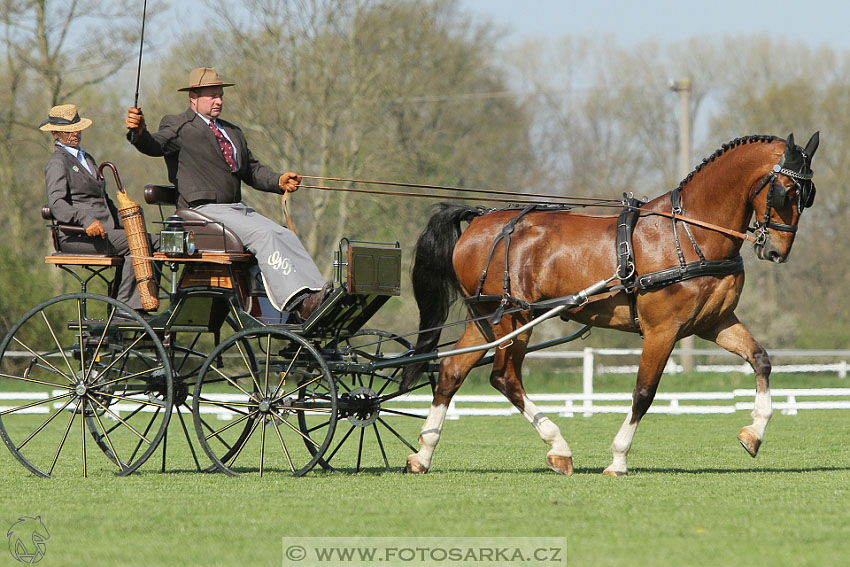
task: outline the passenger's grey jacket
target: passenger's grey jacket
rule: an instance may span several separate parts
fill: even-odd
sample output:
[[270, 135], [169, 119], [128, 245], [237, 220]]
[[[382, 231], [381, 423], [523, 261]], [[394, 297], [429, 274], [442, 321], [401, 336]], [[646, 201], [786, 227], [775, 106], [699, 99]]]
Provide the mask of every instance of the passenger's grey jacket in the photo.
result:
[[61, 146], [56, 145], [54, 153], [49, 159], [45, 168], [45, 179], [48, 203], [55, 219], [61, 223], [74, 224], [86, 228], [96, 220], [100, 221], [106, 230], [123, 228], [117, 209], [107, 194], [105, 188], [105, 181], [96, 177], [97, 165], [91, 156], [86, 154], [87, 162], [93, 174], [88, 172], [77, 159]]

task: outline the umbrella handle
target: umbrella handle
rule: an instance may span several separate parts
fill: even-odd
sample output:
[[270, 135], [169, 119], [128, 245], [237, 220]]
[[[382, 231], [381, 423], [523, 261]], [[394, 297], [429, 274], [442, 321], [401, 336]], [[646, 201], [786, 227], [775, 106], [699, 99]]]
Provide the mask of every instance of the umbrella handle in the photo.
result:
[[112, 171], [114, 175], [116, 182], [118, 190], [123, 193], [125, 191], [120, 180], [116, 166], [112, 163], [107, 161], [101, 164], [98, 168], [99, 179], [103, 179], [103, 169], [108, 166]]

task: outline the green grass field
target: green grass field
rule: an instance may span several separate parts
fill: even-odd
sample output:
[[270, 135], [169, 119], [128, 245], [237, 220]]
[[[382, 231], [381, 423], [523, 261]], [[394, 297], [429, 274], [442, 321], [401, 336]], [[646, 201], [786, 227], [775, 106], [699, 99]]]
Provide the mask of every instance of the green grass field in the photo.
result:
[[[750, 421], [747, 413], [717, 416], [648, 416], [640, 426], [630, 458], [630, 476], [616, 480], [599, 474], [611, 459], [608, 447], [621, 421], [620, 414], [556, 419], [574, 452], [576, 474], [566, 479], [546, 470], [544, 462], [546, 448], [523, 418], [466, 418], [448, 422], [430, 473], [424, 477], [382, 472], [351, 474], [312, 472], [300, 479], [278, 472], [236, 478], [191, 472], [155, 473], [156, 454], [141, 472], [126, 478], [114, 477], [105, 458], [90, 447], [89, 478], [82, 479], [78, 467], [50, 480], [33, 477], [3, 447], [0, 453], [0, 528], [3, 532], [21, 516], [40, 516], [51, 535], [42, 565], [282, 565], [282, 537], [335, 536], [566, 536], [569, 565], [762, 565], [769, 566], [843, 564], [850, 555], [850, 415], [841, 411], [807, 411], [795, 416], [775, 415], [758, 459], [751, 459], [735, 440], [738, 429]], [[17, 564], [8, 552], [0, 549], [0, 566]], [[391, 456], [401, 468], [406, 451], [399, 447]], [[169, 449], [180, 470], [180, 449]]]

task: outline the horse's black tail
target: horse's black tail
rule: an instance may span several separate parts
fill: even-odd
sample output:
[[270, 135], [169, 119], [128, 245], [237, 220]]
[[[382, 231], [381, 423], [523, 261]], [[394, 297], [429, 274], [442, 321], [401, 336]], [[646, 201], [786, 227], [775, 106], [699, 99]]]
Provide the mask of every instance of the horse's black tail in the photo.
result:
[[[442, 203], [436, 206], [437, 212], [432, 216], [424, 230], [419, 237], [415, 246], [411, 276], [414, 294], [420, 313], [419, 334], [414, 353], [419, 354], [434, 351], [439, 341], [441, 329], [422, 331], [442, 325], [448, 317], [450, 307], [460, 294], [460, 287], [452, 263], [452, 253], [462, 231], [460, 225], [461, 221], [470, 221], [486, 212], [484, 208]], [[405, 391], [415, 384], [427, 366], [428, 361], [406, 365], [402, 375], [401, 391]]]

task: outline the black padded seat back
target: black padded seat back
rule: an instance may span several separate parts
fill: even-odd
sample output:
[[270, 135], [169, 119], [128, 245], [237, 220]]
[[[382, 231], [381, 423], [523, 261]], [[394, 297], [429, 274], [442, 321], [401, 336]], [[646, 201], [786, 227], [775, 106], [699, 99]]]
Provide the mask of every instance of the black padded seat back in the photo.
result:
[[147, 204], [156, 205], [176, 205], [177, 201], [177, 193], [176, 188], [172, 185], [149, 185], [144, 186], [144, 199]]

